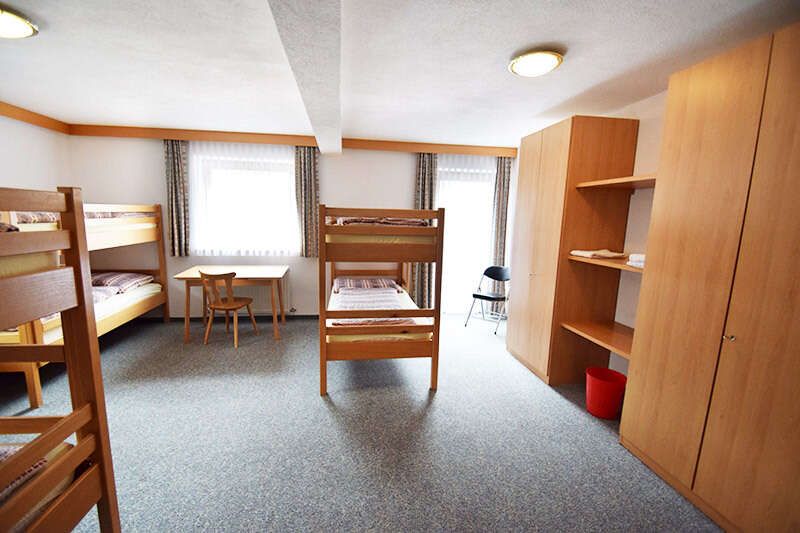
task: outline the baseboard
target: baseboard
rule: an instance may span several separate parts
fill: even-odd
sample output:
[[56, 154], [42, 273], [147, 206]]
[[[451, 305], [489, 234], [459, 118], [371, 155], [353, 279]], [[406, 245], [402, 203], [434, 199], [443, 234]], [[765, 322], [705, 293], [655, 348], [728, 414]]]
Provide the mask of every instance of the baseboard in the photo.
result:
[[[318, 315], [301, 315], [293, 314], [291, 315], [287, 314], [286, 319], [287, 321], [295, 319], [318, 319]], [[163, 317], [156, 315], [144, 317], [139, 317], [139, 319], [145, 320], [163, 322]], [[260, 314], [254, 313], [257, 320], [262, 318], [271, 321], [273, 316], [270, 314]], [[170, 316], [170, 322], [177, 322], [184, 323], [184, 317], [180, 316]], [[190, 317], [190, 321], [201, 321], [203, 317], [197, 316]], [[220, 319], [221, 317], [224, 321], [224, 315], [219, 315], [215, 318]], [[240, 315], [240, 317], [244, 315]]]
[[727, 531], [732, 532], [741, 530], [719, 513], [699, 496], [688, 487], [666, 471], [657, 463], [650, 458], [642, 451], [628, 441], [621, 435], [619, 440], [620, 444], [680, 494], [718, 525]]

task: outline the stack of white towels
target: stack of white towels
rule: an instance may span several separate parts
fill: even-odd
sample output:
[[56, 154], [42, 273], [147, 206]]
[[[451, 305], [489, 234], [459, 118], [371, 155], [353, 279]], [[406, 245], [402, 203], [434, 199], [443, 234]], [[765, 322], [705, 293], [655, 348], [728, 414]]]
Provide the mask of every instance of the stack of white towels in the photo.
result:
[[645, 265], [645, 254], [630, 254], [628, 257], [627, 265], [634, 267], [641, 268], [643, 269]]

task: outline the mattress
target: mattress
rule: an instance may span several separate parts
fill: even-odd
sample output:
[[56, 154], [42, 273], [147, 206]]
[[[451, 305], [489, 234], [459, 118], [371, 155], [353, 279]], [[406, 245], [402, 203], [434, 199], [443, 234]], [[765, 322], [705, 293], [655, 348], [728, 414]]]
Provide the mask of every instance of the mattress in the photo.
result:
[[[160, 284], [156, 283], [149, 283], [123, 293], [114, 295], [106, 300], [99, 302], [94, 305], [96, 322], [123, 310], [128, 307], [153, 295], [161, 292], [162, 288]], [[61, 327], [57, 327], [49, 330], [44, 331], [43, 338], [45, 344], [51, 344], [61, 340], [63, 336]]]
[[[0, 506], [9, 499], [21, 487], [26, 483], [37, 476], [40, 471], [49, 463], [54, 461], [71, 449], [72, 445], [66, 442], [58, 445], [7, 487], [0, 488]], [[36, 519], [46, 506], [67, 489], [75, 476], [71, 474], [62, 480], [41, 500], [31, 508], [28, 513], [9, 531], [13, 532], [22, 531]], [[23, 444], [15, 443], [13, 444], [0, 444], [0, 462], [22, 448]]]
[[[419, 309], [405, 290], [377, 288], [379, 289], [342, 289], [337, 293], [332, 293], [328, 305], [328, 310], [381, 309]], [[326, 342], [354, 342], [400, 340], [428, 340], [432, 337], [432, 333], [408, 333], [384, 334], [346, 335], [327, 335]], [[356, 325], [363, 319], [328, 319], [325, 323], [329, 326], [350, 324]], [[432, 325], [432, 319], [421, 317], [403, 319], [403, 323], [418, 325]], [[370, 319], [374, 325], [384, 324], [389, 325], [397, 323], [396, 319]]]

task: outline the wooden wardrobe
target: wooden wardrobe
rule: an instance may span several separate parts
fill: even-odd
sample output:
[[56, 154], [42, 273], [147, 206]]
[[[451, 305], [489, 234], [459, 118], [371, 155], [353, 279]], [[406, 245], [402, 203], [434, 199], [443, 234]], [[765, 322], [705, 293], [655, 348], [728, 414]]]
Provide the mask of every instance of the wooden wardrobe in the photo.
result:
[[794, 25], [673, 75], [670, 80], [661, 155], [647, 250], [647, 264], [642, 282], [621, 427], [621, 442], [726, 529], [781, 531], [800, 530], [800, 248], [800, 25]]
[[601, 117], [575, 116], [526, 137], [521, 141], [511, 256], [512, 279], [510, 289], [507, 349], [521, 362], [544, 381], [551, 384], [582, 382], [587, 366], [608, 366], [609, 350], [563, 328], [562, 324], [576, 322], [613, 327], [620, 271], [569, 261], [570, 249], [623, 249], [631, 189], [617, 188], [602, 188], [588, 192], [577, 187], [578, 183], [630, 175], [633, 170], [638, 130], [638, 120]]

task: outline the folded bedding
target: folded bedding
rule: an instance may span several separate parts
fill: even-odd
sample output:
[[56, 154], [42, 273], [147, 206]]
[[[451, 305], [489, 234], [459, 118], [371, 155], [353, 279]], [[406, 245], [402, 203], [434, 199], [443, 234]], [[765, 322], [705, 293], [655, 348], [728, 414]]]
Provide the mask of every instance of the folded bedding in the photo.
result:
[[[402, 309], [407, 308], [402, 303], [395, 288], [379, 288], [363, 289], [341, 288], [335, 302], [336, 310]], [[371, 325], [416, 324], [415, 318], [355, 318], [351, 319], [333, 319], [330, 324], [336, 326]]]
[[[419, 309], [404, 289], [399, 292], [393, 289], [381, 289], [343, 289], [338, 293], [332, 293], [328, 306], [328, 310], [363, 310], [386, 309]], [[328, 342], [371, 342], [421, 340], [431, 340], [431, 333], [395, 333], [349, 334], [337, 334], [330, 329], [326, 338]], [[432, 319], [423, 317], [390, 317], [381, 318], [327, 319], [327, 326], [374, 326], [397, 325], [432, 325]]]
[[85, 214], [85, 218], [90, 219], [98, 219], [121, 218], [138, 218], [153, 217], [154, 213], [140, 212], [108, 212], [104, 211], [98, 212], [93, 212], [87, 211]]
[[92, 273], [92, 285], [95, 287], [110, 287], [117, 288], [116, 293], [124, 293], [143, 285], [150, 283], [154, 280], [153, 276], [148, 274], [121, 272], [104, 272], [100, 273]]
[[[55, 461], [73, 447], [68, 443], [61, 443], [43, 457], [37, 460], [15, 480], [5, 487], [0, 487], [0, 506], [4, 503], [21, 487], [40, 473], [49, 464]], [[24, 531], [44, 509], [50, 503], [67, 489], [74, 478], [74, 472], [63, 479], [46, 495], [40, 501], [33, 505], [24, 517], [10, 529], [11, 532]], [[0, 444], [0, 464], [8, 459], [22, 448], [22, 444], [17, 443], [13, 444]]]
[[[20, 224], [30, 224], [55, 223], [59, 221], [59, 213], [55, 212], [44, 212], [40, 211], [34, 212], [17, 211], [12, 213], [14, 222]], [[86, 211], [84, 215], [86, 219], [103, 219], [126, 218], [136, 218], [153, 217], [154, 213], [140, 212], [117, 212], [97, 211], [99, 212]]]
[[402, 290], [393, 279], [380, 277], [365, 278], [343, 277], [338, 277], [334, 279], [333, 288], [333, 292], [337, 293], [342, 289], [393, 289], [398, 291]]
[[625, 257], [625, 254], [620, 252], [614, 252], [607, 249], [602, 249], [598, 250], [573, 250], [569, 253], [574, 256], [589, 258], [599, 258], [606, 259], [617, 258], [621, 258]]
[[639, 268], [644, 268], [645, 264], [645, 254], [630, 254], [628, 257], [627, 265]]
[[114, 286], [93, 286], [92, 289], [93, 302], [96, 304], [107, 300], [120, 292], [118, 287]]
[[[415, 218], [385, 217], [337, 217], [334, 224], [341, 225], [352, 225], [356, 224], [367, 225], [382, 225], [405, 226], [417, 226], [422, 227], [430, 225], [428, 220]], [[333, 217], [329, 217], [328, 222], [333, 221]]]
[[55, 212], [44, 212], [40, 211], [34, 212], [18, 212], [20, 211], [14, 213], [15, 218], [14, 219], [16, 223], [25, 224], [50, 223], [58, 222], [59, 218], [59, 214]]

